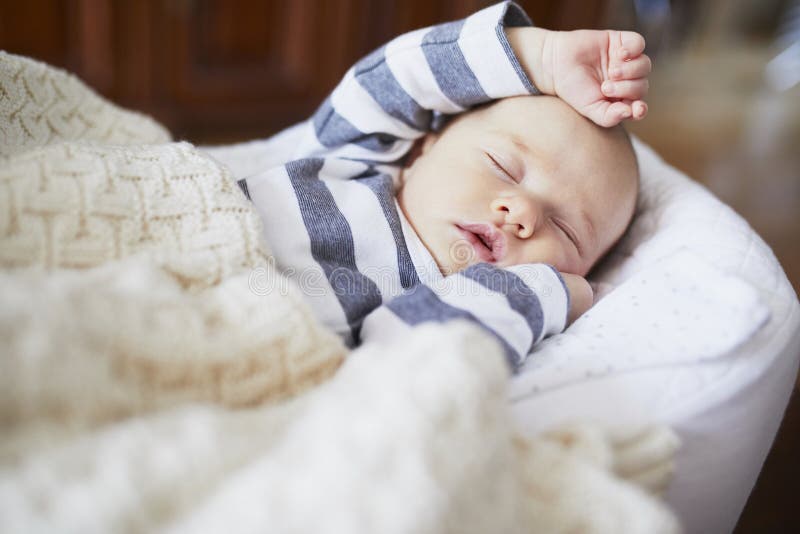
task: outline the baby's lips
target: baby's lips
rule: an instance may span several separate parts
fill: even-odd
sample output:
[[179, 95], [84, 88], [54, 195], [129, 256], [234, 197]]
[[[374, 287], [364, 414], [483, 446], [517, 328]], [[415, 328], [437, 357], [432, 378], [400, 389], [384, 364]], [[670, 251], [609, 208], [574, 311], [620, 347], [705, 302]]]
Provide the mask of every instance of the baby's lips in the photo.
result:
[[464, 222], [456, 225], [460, 230], [467, 233], [475, 240], [480, 242], [482, 247], [487, 248], [492, 258], [485, 258], [486, 261], [490, 261], [494, 263], [499, 263], [505, 257], [507, 249], [507, 243], [504, 233], [491, 224], [485, 223]]
[[492, 247], [492, 255], [493, 253], [495, 264], [501, 261], [505, 258], [507, 250], [507, 242], [505, 234], [501, 231], [493, 227], [494, 231]]

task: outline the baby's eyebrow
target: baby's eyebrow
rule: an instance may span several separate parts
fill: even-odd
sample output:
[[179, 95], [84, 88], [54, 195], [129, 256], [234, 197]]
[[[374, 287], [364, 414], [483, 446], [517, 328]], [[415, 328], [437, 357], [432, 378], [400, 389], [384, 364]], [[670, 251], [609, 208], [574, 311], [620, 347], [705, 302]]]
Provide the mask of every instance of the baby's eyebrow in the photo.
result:
[[530, 156], [532, 152], [532, 150], [525, 142], [516, 132], [501, 128], [492, 129], [492, 133], [499, 136], [502, 140], [511, 144], [521, 151]]
[[527, 144], [523, 142], [519, 136], [515, 134], [509, 134], [508, 137], [512, 144], [513, 144], [519, 149], [523, 152], [529, 155], [531, 154], [531, 151]]
[[552, 169], [558, 166], [556, 161], [553, 160], [554, 156], [547, 150], [537, 146], [535, 142], [526, 142], [525, 139], [515, 132], [504, 132], [505, 139], [521, 152], [523, 159], [526, 163], [531, 162], [543, 169]]

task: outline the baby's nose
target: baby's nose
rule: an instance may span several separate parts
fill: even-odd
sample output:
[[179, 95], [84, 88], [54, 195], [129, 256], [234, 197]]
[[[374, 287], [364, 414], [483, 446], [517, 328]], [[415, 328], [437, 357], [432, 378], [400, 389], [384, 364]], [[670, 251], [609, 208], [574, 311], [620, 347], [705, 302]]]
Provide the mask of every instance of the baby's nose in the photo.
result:
[[524, 239], [531, 237], [534, 233], [537, 221], [537, 215], [538, 211], [531, 200], [520, 197], [509, 197], [494, 200], [491, 205], [493, 211], [501, 213], [504, 218], [504, 224], [513, 226], [513, 230], [517, 237]]

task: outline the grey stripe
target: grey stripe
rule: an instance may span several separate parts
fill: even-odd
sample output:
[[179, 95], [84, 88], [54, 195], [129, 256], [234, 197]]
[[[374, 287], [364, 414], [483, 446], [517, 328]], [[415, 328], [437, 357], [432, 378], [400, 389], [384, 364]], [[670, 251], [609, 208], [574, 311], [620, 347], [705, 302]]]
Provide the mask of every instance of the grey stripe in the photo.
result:
[[401, 86], [389, 68], [385, 60], [385, 45], [359, 61], [355, 68], [355, 76], [360, 85], [367, 91], [386, 113], [419, 131], [427, 131], [431, 120], [431, 113], [418, 104]]
[[504, 27], [518, 27], [531, 26], [532, 22], [522, 8], [513, 2], [509, 2], [503, 15], [500, 23], [496, 29], [497, 36], [509, 60], [523, 85], [530, 94], [540, 94], [540, 92], [529, 79], [517, 58], [505, 34]]
[[387, 152], [394, 146], [395, 138], [387, 133], [364, 134], [333, 109], [329, 96], [323, 103], [313, 116], [313, 122], [317, 138], [323, 146], [330, 147], [342, 146], [349, 143], [357, 145], [374, 152]]
[[515, 2], [511, 1], [506, 3], [506, 9], [502, 16], [502, 24], [507, 27], [517, 27], [532, 26], [533, 22], [524, 10]]
[[[342, 156], [336, 156], [336, 159], [352, 161], [363, 163], [372, 166], [376, 165], [376, 164], [388, 166], [404, 166], [404, 162], [408, 157], [408, 153], [404, 153], [403, 155], [393, 160], [389, 161], [377, 161], [373, 159], [361, 158]], [[354, 177], [357, 178], [358, 176]]]
[[251, 195], [250, 197], [249, 189], [245, 178], [241, 180], [237, 181], [237, 184], [244, 194], [248, 200], [251, 200]]
[[380, 291], [374, 282], [359, 272], [356, 264], [353, 237], [349, 223], [339, 209], [326, 184], [317, 177], [323, 165], [324, 159], [315, 158], [292, 161], [286, 164], [286, 169], [297, 198], [303, 220], [310, 239], [312, 256], [323, 269], [342, 307], [351, 330], [353, 340], [357, 342], [362, 321], [367, 314], [380, 305], [382, 301]]
[[532, 289], [528, 286], [515, 273], [484, 263], [479, 263], [470, 266], [459, 274], [476, 282], [490, 290], [505, 295], [510, 307], [524, 317], [533, 335], [531, 348], [541, 335], [544, 323], [543, 311], [539, 299]]
[[407, 247], [398, 213], [394, 201], [394, 190], [391, 176], [384, 174], [373, 176], [358, 178], [359, 182], [364, 184], [372, 190], [379, 202], [393, 235], [396, 247], [401, 286], [405, 289], [420, 283], [419, 278]]
[[441, 113], [443, 112], [434, 111], [431, 123], [431, 131], [438, 132], [442, 130], [450, 121], [454, 116], [449, 114]]
[[520, 356], [509, 344], [506, 340], [468, 311], [455, 307], [444, 302], [427, 286], [420, 284], [387, 303], [386, 306], [402, 320], [412, 326], [425, 322], [436, 322], [440, 323], [455, 319], [466, 319], [481, 327], [499, 341], [503, 348], [506, 360], [512, 370], [515, 374], [520, 363]]
[[513, 50], [502, 27], [498, 26], [497, 30], [496, 30], [498, 38], [509, 60], [523, 85], [528, 92], [533, 95], [538, 95], [542, 93], [533, 84], [529, 79], [521, 65], [517, 59]]
[[421, 46], [427, 61], [442, 92], [452, 101], [465, 108], [488, 101], [489, 99], [472, 71], [469, 67], [457, 42], [461, 30], [464, 24], [463, 20], [436, 26], [424, 36]]

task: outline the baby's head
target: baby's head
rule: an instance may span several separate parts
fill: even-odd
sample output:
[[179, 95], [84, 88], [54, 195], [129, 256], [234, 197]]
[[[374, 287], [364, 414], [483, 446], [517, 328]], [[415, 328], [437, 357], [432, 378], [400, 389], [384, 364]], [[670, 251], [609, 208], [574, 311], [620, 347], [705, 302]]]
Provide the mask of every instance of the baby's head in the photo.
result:
[[600, 128], [555, 97], [526, 96], [501, 100], [459, 116], [437, 134], [429, 134], [418, 145], [402, 175], [398, 201], [404, 213], [444, 274], [457, 272], [472, 264], [484, 261], [506, 266], [528, 263], [549, 263], [560, 271], [584, 276], [621, 236], [632, 218], [638, 189], [638, 166], [629, 138], [621, 126]]

